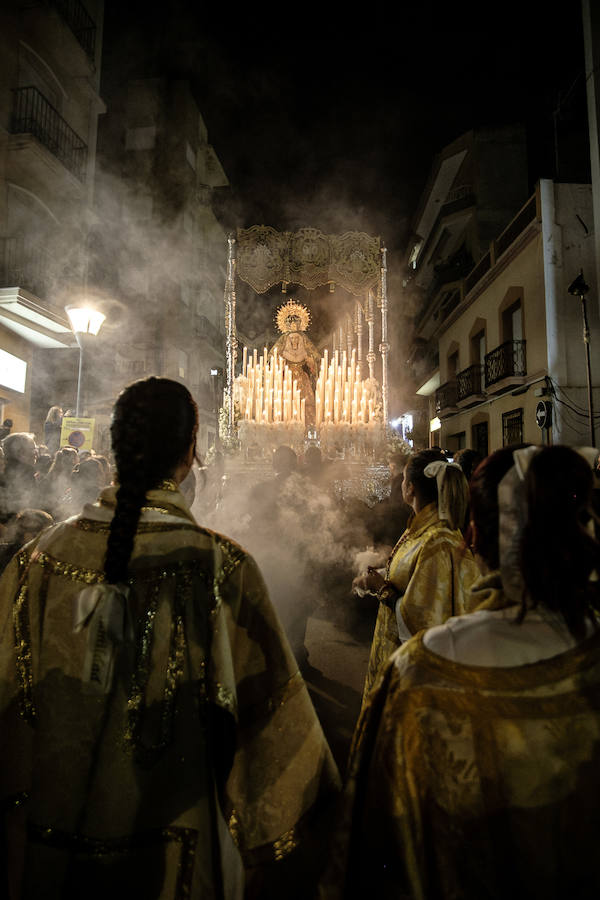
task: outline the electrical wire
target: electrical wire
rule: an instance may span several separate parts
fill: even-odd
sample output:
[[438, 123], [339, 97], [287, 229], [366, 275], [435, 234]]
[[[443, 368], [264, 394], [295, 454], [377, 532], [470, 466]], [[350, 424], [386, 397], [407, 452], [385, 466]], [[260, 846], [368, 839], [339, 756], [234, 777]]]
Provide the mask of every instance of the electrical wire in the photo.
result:
[[[589, 413], [581, 412], [569, 404], [562, 400], [557, 396], [554, 397], [555, 401], [568, 409], [574, 414], [585, 420], [589, 420]], [[596, 413], [593, 417], [594, 420], [600, 418]]]
[[564, 410], [559, 410], [557, 407], [556, 411], [557, 419], [557, 424], [563, 423], [572, 431], [580, 437], [587, 437], [587, 433], [579, 430], [583, 423], [577, 420], [573, 421], [570, 417]]
[[[589, 411], [572, 400], [572, 399], [563, 388], [556, 384], [552, 378], [548, 375], [548, 381], [550, 382], [552, 395], [559, 403], [562, 403], [578, 415], [589, 419]], [[567, 401], [560, 399], [557, 393], [557, 387], [559, 392], [567, 398]], [[593, 414], [593, 419], [600, 419], [600, 413]]]

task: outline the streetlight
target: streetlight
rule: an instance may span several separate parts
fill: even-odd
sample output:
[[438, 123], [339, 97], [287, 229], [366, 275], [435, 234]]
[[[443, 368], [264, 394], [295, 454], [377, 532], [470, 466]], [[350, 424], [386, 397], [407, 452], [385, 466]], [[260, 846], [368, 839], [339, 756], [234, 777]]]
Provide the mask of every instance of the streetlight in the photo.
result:
[[587, 382], [589, 422], [591, 446], [595, 447], [594, 413], [593, 406], [590, 354], [590, 330], [588, 322], [585, 295], [588, 291], [589, 287], [585, 282], [582, 269], [579, 274], [576, 278], [568, 287], [569, 294], [580, 297], [582, 304], [583, 326], [583, 339], [586, 355], [586, 366]]
[[85, 335], [96, 336], [98, 333], [106, 317], [103, 313], [88, 307], [66, 306], [65, 310], [67, 314], [76, 340], [79, 347], [79, 363], [77, 393], [76, 410], [76, 416], [80, 417], [80, 403], [82, 376], [83, 354], [83, 346], [85, 339]]

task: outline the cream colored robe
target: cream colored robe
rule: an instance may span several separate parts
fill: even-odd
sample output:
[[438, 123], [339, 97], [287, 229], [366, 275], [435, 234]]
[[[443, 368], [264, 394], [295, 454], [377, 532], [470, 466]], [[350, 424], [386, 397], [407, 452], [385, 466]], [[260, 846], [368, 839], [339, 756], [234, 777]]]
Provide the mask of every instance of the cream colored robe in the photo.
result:
[[[111, 694], [89, 694], [81, 681], [88, 632], [72, 633], [73, 598], [87, 585], [100, 583], [115, 489], [105, 489], [99, 505], [85, 507], [83, 515], [52, 527], [20, 552], [0, 580], [0, 774], [3, 802], [10, 806], [8, 836], [13, 882], [22, 877], [24, 898], [109, 896], [118, 884], [119, 895], [140, 898], [233, 898], [242, 895], [245, 870], [250, 885], [269, 881], [269, 864], [303, 849], [303, 831], [314, 826], [314, 814], [338, 787], [337, 771], [306, 689], [253, 559], [239, 546], [222, 536], [197, 526], [174, 482], [149, 493], [138, 529], [130, 567], [131, 609], [135, 623], [135, 641], [120, 645]], [[18, 852], [23, 821], [28, 829], [23, 853]]]

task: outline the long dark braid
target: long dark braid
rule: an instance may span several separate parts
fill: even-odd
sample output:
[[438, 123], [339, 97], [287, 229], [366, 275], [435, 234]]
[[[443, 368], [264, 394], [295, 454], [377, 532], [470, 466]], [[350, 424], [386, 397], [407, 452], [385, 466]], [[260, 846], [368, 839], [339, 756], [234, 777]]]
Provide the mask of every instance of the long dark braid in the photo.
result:
[[116, 496], [116, 507], [109, 532], [104, 570], [107, 581], [113, 584], [125, 581], [141, 510], [147, 492], [172, 475], [190, 447], [197, 428], [197, 407], [189, 391], [179, 383], [165, 378], [151, 377], [133, 383], [121, 393], [115, 405], [111, 427], [111, 437], [119, 487]]

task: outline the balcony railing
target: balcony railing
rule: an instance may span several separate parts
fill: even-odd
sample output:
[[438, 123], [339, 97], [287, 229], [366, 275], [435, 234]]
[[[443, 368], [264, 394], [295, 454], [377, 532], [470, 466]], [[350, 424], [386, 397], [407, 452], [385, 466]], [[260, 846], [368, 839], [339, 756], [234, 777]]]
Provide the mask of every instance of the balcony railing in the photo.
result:
[[42, 246], [27, 247], [22, 236], [5, 238], [0, 240], [0, 286], [7, 287], [18, 286], [40, 297], [45, 297], [51, 287], [51, 256]]
[[61, 161], [66, 168], [81, 181], [85, 180], [87, 157], [87, 146], [66, 122], [38, 89], [32, 86], [14, 89], [14, 106], [11, 127], [12, 134], [31, 134]]
[[440, 386], [435, 393], [435, 402], [436, 414], [439, 415], [445, 410], [456, 408], [457, 400], [457, 382], [453, 380]]
[[485, 355], [485, 387], [487, 388], [506, 378], [515, 377], [522, 377], [527, 374], [526, 365], [526, 342], [522, 340], [509, 340]]
[[71, 30], [78, 41], [90, 58], [94, 58], [96, 35], [96, 26], [93, 20], [84, 6], [79, 0], [53, 0], [55, 7]]
[[491, 255], [489, 249], [480, 259], [475, 266], [466, 277], [464, 281], [464, 289], [466, 295], [476, 284], [491, 268]]
[[478, 364], [474, 364], [457, 374], [457, 400], [460, 402], [469, 398], [483, 393], [483, 375], [484, 369], [482, 365]]
[[534, 194], [495, 241], [495, 253], [497, 258], [507, 249], [536, 217], [536, 197]]

